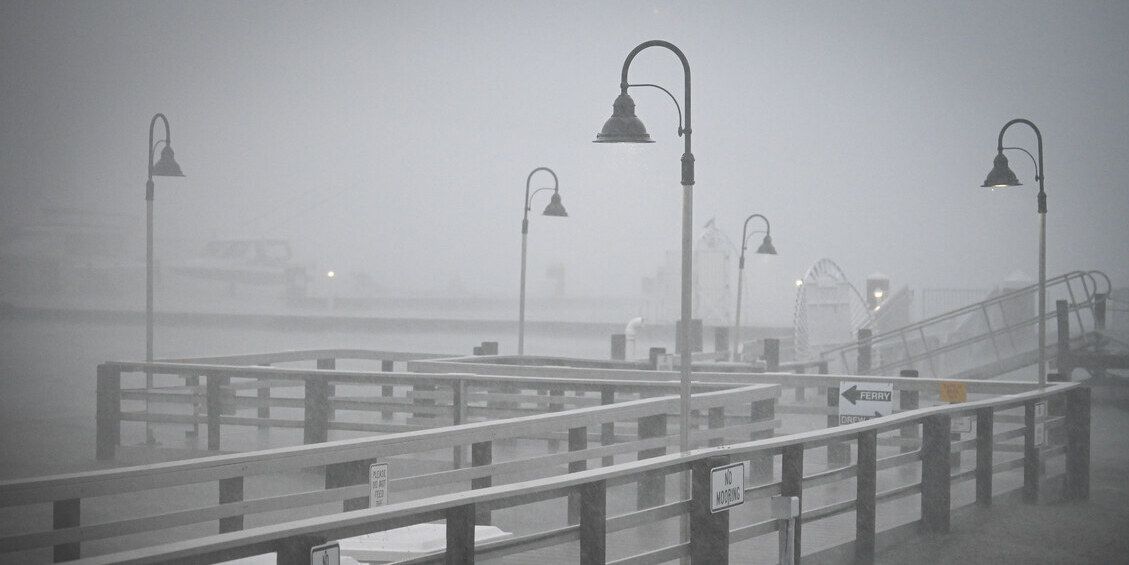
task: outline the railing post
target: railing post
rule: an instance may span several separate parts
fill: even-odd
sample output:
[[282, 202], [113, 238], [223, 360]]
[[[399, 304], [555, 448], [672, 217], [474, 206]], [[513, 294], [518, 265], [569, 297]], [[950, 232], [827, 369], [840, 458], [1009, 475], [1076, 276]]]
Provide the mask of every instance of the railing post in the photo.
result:
[[612, 334], [610, 342], [611, 356], [611, 360], [626, 360], [626, 334]]
[[[795, 386], [794, 391], [794, 398], [796, 403], [802, 403], [806, 401], [806, 389], [804, 384], [800, 383]], [[795, 369], [795, 374], [801, 375], [806, 374], [804, 366], [799, 368]]]
[[328, 396], [329, 392], [327, 378], [321, 375], [308, 375], [305, 380], [304, 419], [304, 427], [303, 440], [304, 444], [320, 443], [328, 441], [328, 426], [330, 413]]
[[222, 412], [222, 383], [226, 380], [216, 374], [210, 374], [206, 376], [206, 412], [208, 433], [207, 444], [207, 449], [211, 451], [218, 451], [221, 447], [221, 434], [220, 423]]
[[990, 506], [993, 492], [993, 453], [994, 431], [994, 410], [990, 406], [976, 410], [976, 497], [977, 503], [983, 506]]
[[[256, 396], [260, 403], [257, 409], [257, 417], [261, 419], [270, 419], [271, 409], [269, 404], [271, 397], [271, 391], [269, 385], [269, 378], [263, 378], [261, 377], [255, 380], [257, 383]], [[259, 426], [262, 430], [270, 426], [262, 423]], [[270, 363], [261, 366], [270, 367]]]
[[[774, 458], [771, 452], [763, 451], [754, 453], [750, 457], [750, 473], [752, 481], [765, 481], [773, 479], [774, 474]], [[773, 422], [775, 418], [775, 399], [755, 400], [751, 402], [750, 418], [751, 422]], [[775, 431], [771, 428], [761, 431], [755, 431], [750, 434], [750, 440], [772, 438]]]
[[[920, 407], [919, 402], [919, 391], [913, 390], [901, 389], [899, 392], [899, 411], [904, 412], [918, 409]], [[920, 439], [918, 424], [915, 423], [904, 426], [899, 429], [899, 436], [904, 439]], [[919, 374], [917, 370], [900, 370], [900, 376], [904, 378], [918, 378]], [[901, 446], [900, 452], [905, 453], [916, 450], [916, 446], [912, 446], [907, 443]]]
[[804, 449], [802, 444], [786, 445], [782, 450], [781, 496], [794, 497], [799, 500], [799, 511], [795, 518], [794, 538], [793, 542], [794, 558], [794, 563], [781, 565], [800, 565], [801, 545], [803, 494], [802, 484], [804, 463]]
[[115, 456], [116, 447], [120, 444], [121, 374], [120, 370], [105, 364], [97, 366], [96, 399], [96, 460], [112, 460]]
[[922, 524], [925, 531], [931, 533], [948, 533], [950, 522], [950, 488], [951, 484], [950, 463], [951, 438], [950, 440], [951, 418], [946, 414], [926, 417], [923, 421], [923, 441], [921, 451], [921, 508]]
[[[707, 426], [709, 430], [721, 429], [725, 427], [725, 410], [724, 406], [717, 406], [708, 409], [707, 420]], [[714, 447], [724, 445], [725, 441], [725, 437], [716, 437], [708, 439], [707, 446]]]
[[730, 339], [729, 328], [726, 326], [715, 327], [714, 342], [714, 351], [718, 353], [724, 353], [726, 354], [723, 360], [729, 360], [729, 343]]
[[[335, 359], [331, 358], [325, 359], [317, 359], [317, 369], [322, 370], [335, 370]], [[335, 419], [335, 410], [332, 406], [332, 404], [328, 399], [326, 404], [327, 416], [327, 422]], [[335, 385], [326, 381], [326, 391], [327, 399], [336, 396]]]
[[[381, 398], [386, 401], [394, 397], [394, 390], [393, 385], [381, 385]], [[394, 361], [390, 360], [381, 360], [381, 372], [394, 372]], [[382, 420], [392, 419], [394, 410], [391, 408], [384, 408], [380, 410]]]
[[[601, 424], [601, 446], [613, 445], [615, 441], [615, 421], [611, 421]], [[601, 387], [600, 391], [601, 395], [601, 405], [604, 406], [614, 404], [615, 400], [615, 387], [610, 385], [606, 385]], [[610, 466], [614, 464], [614, 455], [607, 455], [602, 458], [601, 462], [601, 466]]]
[[[561, 412], [564, 408], [563, 403], [551, 401], [564, 396], [564, 390], [557, 388], [550, 388], [548, 394], [551, 402], [548, 405], [548, 412]], [[556, 453], [560, 447], [560, 442], [555, 439], [550, 439], [548, 442], [548, 451]]]
[[[57, 530], [80, 526], [81, 504], [80, 499], [69, 499], [65, 500], [58, 500], [53, 502], [53, 529]], [[80, 559], [80, 542], [72, 542], [53, 546], [53, 559], [55, 563]]]
[[[455, 379], [452, 383], [452, 403], [453, 425], [460, 425], [466, 423], [467, 417], [466, 390], [466, 381], [462, 379]], [[464, 445], [456, 445], [452, 447], [453, 459], [453, 468], [458, 469], [462, 468], [464, 459]]]
[[313, 547], [326, 543], [326, 538], [319, 536], [295, 536], [279, 541], [276, 547], [276, 565], [309, 565], [310, 561], [310, 552]]
[[445, 561], [446, 565], [473, 565], [475, 558], [475, 528], [476, 506], [471, 504], [448, 508], [445, 513], [446, 517], [446, 540]]
[[711, 469], [728, 464], [731, 460], [727, 455], [721, 455], [698, 460], [691, 463], [691, 497], [689, 513], [690, 521], [689, 551], [691, 563], [704, 563], [712, 565], [727, 565], [729, 561], [729, 511], [712, 513], [710, 509]]
[[1067, 392], [1066, 422], [1066, 477], [1065, 498], [1069, 500], [1088, 500], [1090, 488], [1090, 436], [1091, 414], [1091, 389], [1078, 387]]
[[[325, 466], [324, 488], [328, 490], [343, 487], [369, 483], [369, 466], [377, 460], [373, 459], [361, 460], [329, 464]], [[364, 496], [343, 500], [342, 508], [344, 512], [369, 508], [369, 496]]]
[[877, 473], [877, 431], [871, 430], [857, 434], [858, 448], [856, 490], [856, 524], [855, 563], [873, 563], [875, 554]]
[[[218, 498], [219, 504], [223, 504], [243, 501], [244, 497], [244, 478], [241, 476], [218, 480]], [[219, 519], [219, 533], [224, 533], [243, 530], [244, 524], [244, 516], [242, 515], [224, 517]]]
[[[639, 477], [637, 491], [637, 509], [644, 509], [662, 504], [665, 500], [665, 475], [654, 472], [645, 472]], [[667, 414], [656, 414], [638, 418], [637, 422], [638, 436], [639, 440], [664, 437], [667, 435]], [[666, 455], [666, 446], [644, 449], [638, 452], [637, 459], [640, 460]]]
[[[488, 466], [492, 464], [492, 441], [476, 442], [471, 445], [471, 463], [472, 467]], [[492, 476], [489, 475], [471, 479], [471, 489], [478, 489], [490, 487], [492, 484]], [[475, 523], [482, 525], [491, 525], [490, 511], [479, 507], [476, 511]]]
[[[571, 452], [582, 451], [588, 449], [588, 444], [587, 427], [575, 427], [568, 430], [568, 450]], [[580, 493], [575, 491], [570, 493], [568, 499], [567, 520], [569, 525], [578, 524], [580, 520], [581, 504]], [[568, 472], [571, 473], [587, 470], [587, 460], [582, 459], [568, 462]]]
[[868, 375], [872, 367], [872, 332], [869, 328], [858, 329], [857, 339], [858, 341], [856, 375]]
[[498, 342], [494, 341], [484, 341], [481, 343], [482, 353], [484, 355], [495, 355], [495, 356], [499, 354], [499, 346]]
[[579, 487], [580, 497], [580, 521], [579, 525], [580, 565], [603, 565], [606, 561], [606, 484], [603, 480], [591, 483], [585, 483]]
[[[1072, 373], [1073, 365], [1071, 357], [1070, 344], [1069, 313], [1067, 300], [1059, 300], [1055, 302], [1056, 310], [1057, 346], [1056, 364], [1059, 373], [1069, 380]], [[1080, 331], [1084, 331], [1084, 328], [1079, 328]]]
[[[850, 464], [850, 445], [840, 442], [835, 442], [827, 444], [827, 459], [829, 467], [842, 467]], [[828, 428], [837, 427], [839, 424], [838, 408], [840, 400], [840, 389], [838, 386], [832, 387], [828, 386], [826, 390], [826, 401], [827, 407], [832, 409], [826, 418]]]
[[651, 347], [648, 352], [649, 364], [651, 370], [658, 370], [658, 360], [660, 356], [666, 354], [666, 349], [661, 347]]
[[1040, 486], [1040, 447], [1036, 445], [1035, 430], [1036, 416], [1035, 411], [1036, 401], [1029, 401], [1024, 404], [1024, 462], [1023, 473], [1024, 481], [1022, 489], [1024, 503], [1034, 504], [1038, 502]]

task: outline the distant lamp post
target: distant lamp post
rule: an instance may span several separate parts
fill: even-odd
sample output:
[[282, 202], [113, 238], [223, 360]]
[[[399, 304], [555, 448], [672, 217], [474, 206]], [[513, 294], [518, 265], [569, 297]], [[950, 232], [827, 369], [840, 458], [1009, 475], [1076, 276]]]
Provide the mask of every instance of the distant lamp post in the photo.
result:
[[[171, 134], [168, 119], [163, 113], [157, 113], [152, 118], [149, 129], [148, 159], [147, 166], [148, 175], [145, 194], [146, 202], [146, 362], [151, 363], [154, 358], [154, 259], [153, 226], [154, 176], [177, 177], [184, 177], [179, 164], [175, 161], [171, 141]], [[154, 141], [154, 129], [159, 118], [164, 124], [165, 135], [163, 140]], [[146, 422], [146, 443], [155, 443], [149, 422]], [[161, 151], [159, 160], [154, 164], [154, 155], [157, 145], [163, 142], [164, 146]], [[146, 372], [146, 387], [150, 390], [153, 386], [153, 376], [151, 372]], [[147, 396], [146, 401], [146, 412], [149, 412], [149, 401]]]
[[[1040, 386], [1046, 385], [1046, 216], [1047, 210], [1044, 183], [1045, 174], [1043, 159], [1043, 143], [1040, 130], [1030, 121], [1025, 119], [1013, 119], [1005, 124], [999, 133], [997, 151], [993, 166], [982, 186], [994, 189], [1022, 186], [1016, 175], [1010, 168], [1003, 150], [1017, 150], [1026, 153], [1032, 160], [1035, 166], [1035, 179], [1040, 184], [1037, 196], [1037, 212], [1039, 217], [1038, 292], [1038, 381]], [[1008, 128], [1017, 123], [1026, 124], [1036, 133], [1038, 159], [1023, 147], [1004, 147], [1003, 142], [1004, 135]]]
[[[739, 360], [740, 330], [741, 308], [743, 284], [743, 272], [745, 264], [745, 253], [749, 237], [757, 233], [765, 233], [761, 244], [754, 253], [762, 255], [777, 255], [776, 250], [772, 243], [769, 220], [761, 214], [752, 214], [746, 218], [743, 228], [741, 249], [739, 263], [735, 320], [733, 335], [732, 360]], [[748, 232], [749, 221], [755, 218], [759, 218], [765, 222], [765, 230], [757, 230], [753, 232]]]
[[554, 179], [553, 193], [550, 201], [541, 215], [553, 217], [568, 217], [567, 212], [561, 202], [558, 179], [554, 171], [546, 167], [538, 167], [528, 175], [526, 184], [523, 210], [522, 231], [521, 266], [518, 341], [518, 355], [524, 355], [524, 338], [527, 250], [527, 241], [529, 220], [528, 218], [532, 200], [537, 193], [550, 188], [540, 188], [530, 194], [530, 185], [533, 175], [539, 171], [547, 171]]
[[[689, 424], [692, 359], [689, 336], [692, 314], [692, 223], [694, 171], [694, 157], [691, 150], [691, 75], [688, 60], [681, 50], [669, 42], [658, 40], [652, 40], [640, 44], [631, 51], [624, 62], [621, 73], [620, 93], [613, 104], [613, 115], [605, 123], [595, 142], [600, 143], [652, 143], [645, 127], [635, 114], [635, 103], [627, 92], [630, 87], [647, 86], [662, 90], [671, 98], [679, 112], [679, 122], [678, 135], [684, 137], [684, 152], [681, 158], [681, 183], [683, 188], [681, 274], [681, 323], [678, 337], [678, 348], [681, 353], [680, 374], [680, 451], [689, 450]], [[684, 90], [685, 124], [682, 123], [682, 110], [673, 94], [661, 86], [650, 84], [628, 84], [628, 72], [631, 62], [640, 51], [653, 46], [663, 47], [673, 52], [681, 61], [684, 71]]]

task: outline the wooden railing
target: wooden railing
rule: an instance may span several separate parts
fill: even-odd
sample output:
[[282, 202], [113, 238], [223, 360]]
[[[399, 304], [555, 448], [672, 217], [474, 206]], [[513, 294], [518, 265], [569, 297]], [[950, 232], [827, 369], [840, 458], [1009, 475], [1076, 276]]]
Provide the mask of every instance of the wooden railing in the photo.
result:
[[[547, 476], [586, 469], [590, 460], [611, 466], [617, 457], [651, 458], [665, 454], [668, 446], [678, 441], [667, 418], [678, 413], [677, 383], [500, 377], [473, 375], [428, 375], [161, 363], [105, 363], [99, 367], [99, 454], [112, 453], [121, 420], [142, 418], [112, 410], [130, 393], [118, 387], [122, 370], [177, 375], [202, 374], [207, 379], [209, 436], [217, 436], [220, 425], [257, 425], [261, 419], [221, 415], [219, 383], [239, 378], [280, 380], [297, 379], [307, 391], [305, 431], [335, 429], [331, 420], [326, 424], [324, 408], [325, 386], [345, 383], [414, 384], [425, 383], [451, 395], [452, 406], [432, 408], [455, 412], [449, 417], [459, 424], [388, 435], [318, 443], [175, 462], [0, 483], [0, 508], [24, 513], [34, 506], [51, 505], [53, 530], [6, 532], [0, 538], [0, 554], [14, 554], [20, 560], [38, 548], [53, 548], [56, 562], [79, 557], [82, 547], [94, 541], [133, 536], [125, 545], [100, 545], [112, 550], [137, 544], [138, 535], [193, 524], [218, 522], [220, 533], [243, 529], [245, 515], [268, 521], [367, 507], [368, 467], [374, 460], [391, 461], [394, 474], [390, 487], [400, 500], [438, 491], [485, 488], [508, 477]], [[772, 407], [780, 387], [769, 385], [696, 384], [691, 406], [696, 415], [691, 436], [695, 444], [714, 445], [770, 436], [776, 424]], [[562, 407], [562, 411], [510, 417], [502, 420], [466, 423], [466, 413], [476, 408], [468, 390], [480, 385], [505, 386], [520, 390], [597, 391], [599, 398], [514, 394], [505, 399], [520, 405], [499, 411], [521, 410], [520, 404], [535, 401]], [[161, 501], [162, 514], [140, 516], [101, 501], [110, 496], [130, 508], [129, 498], [149, 496]], [[280, 494], [269, 479], [311, 469], [324, 475], [323, 484], [299, 484]], [[665, 495], [662, 478], [640, 477], [639, 503], [644, 505]], [[534, 446], [498, 454], [495, 444], [529, 438], [545, 439]], [[258, 476], [265, 479], [253, 489], [270, 494], [246, 499], [243, 493]], [[454, 454], [450, 463], [429, 459], [427, 454], [441, 450]], [[331, 399], [329, 407], [348, 409], [361, 400]], [[80, 518], [89, 512], [102, 518], [98, 523], [84, 523]], [[185, 421], [150, 414], [150, 422]], [[628, 394], [645, 398], [615, 402]], [[497, 400], [496, 395], [483, 398], [483, 403]], [[568, 450], [558, 450], [557, 444], [566, 442]], [[311, 390], [318, 400], [311, 405]]]
[[[853, 533], [829, 542], [861, 563], [872, 562], [880, 538], [876, 524], [880, 509], [920, 494], [920, 513], [900, 527], [914, 527], [925, 533], [947, 533], [952, 508], [963, 503], [954, 499], [954, 484], [975, 482], [975, 495], [968, 503], [989, 504], [1007, 488], [995, 479], [1007, 479], [1013, 470], [1023, 469], [1019, 488], [1025, 501], [1034, 502], [1056, 482], [1065, 499], [1086, 499], [1089, 493], [1089, 390], [1069, 382], [1005, 396], [953, 405], [928, 407], [841, 427], [669, 455], [602, 468], [309, 519], [95, 557], [84, 563], [200, 563], [275, 552], [281, 565], [308, 563], [310, 547], [331, 540], [445, 519], [446, 550], [410, 562], [463, 563], [527, 552], [526, 561], [534, 562], [540, 548], [578, 541], [577, 563], [653, 563], [688, 557], [695, 563], [727, 563], [734, 543], [766, 537], [763, 547], [774, 548], [779, 522], [759, 512], [710, 512], [707, 500], [710, 469], [732, 461], [767, 455], [780, 457], [780, 480], [745, 488], [746, 508], [775, 495], [798, 497], [802, 511], [791, 540], [799, 556], [804, 547], [802, 531], [821, 521], [849, 513], [855, 514]], [[474, 527], [480, 512], [561, 499], [576, 500], [577, 515], [563, 526], [518, 533], [516, 537], [475, 546]], [[651, 508], [609, 516], [608, 491], [647, 475], [689, 472], [692, 479], [690, 494]], [[649, 535], [626, 555], [611, 555], [607, 535], [680, 516], [689, 516], [689, 535], [670, 544]], [[808, 451], [833, 443], [855, 443], [858, 455], [855, 464], [813, 473], [805, 463]], [[914, 451], [881, 455], [879, 435], [894, 433], [907, 426], [922, 428], [922, 447]], [[819, 486], [846, 482], [852, 498], [822, 502], [814, 499]], [[975, 416], [975, 436], [954, 442], [950, 425], [953, 417]], [[888, 475], [893, 468], [902, 469], [899, 476], [918, 479], [879, 490], [879, 472]], [[1060, 415], [1044, 419], [1036, 413], [1042, 401], [1057, 406]], [[971, 467], [955, 465], [953, 456], [966, 450], [975, 452]], [[1004, 411], [1022, 409], [1021, 425], [1008, 427]], [[1037, 445], [1036, 430], [1045, 426], [1052, 446]], [[1064, 457], [1063, 472], [1054, 474], [1046, 460]], [[1019, 458], [1003, 459], [1000, 454], [1019, 453]]]

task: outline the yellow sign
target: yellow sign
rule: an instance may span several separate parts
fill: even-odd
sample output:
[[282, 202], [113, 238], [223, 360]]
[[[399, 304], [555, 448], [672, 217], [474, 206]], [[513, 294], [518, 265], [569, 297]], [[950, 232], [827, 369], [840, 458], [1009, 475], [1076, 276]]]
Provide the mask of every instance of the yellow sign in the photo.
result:
[[940, 394], [942, 402], [955, 403], [967, 402], [967, 391], [965, 383], [959, 382], [954, 382], [942, 381]]

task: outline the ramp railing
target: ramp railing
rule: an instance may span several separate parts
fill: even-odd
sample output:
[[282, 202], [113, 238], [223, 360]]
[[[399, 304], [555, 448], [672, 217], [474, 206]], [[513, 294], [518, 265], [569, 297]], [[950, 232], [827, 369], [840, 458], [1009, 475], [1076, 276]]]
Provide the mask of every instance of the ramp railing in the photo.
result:
[[[1038, 355], [1037, 330], [1039, 320], [1037, 305], [1039, 284], [1002, 292], [988, 299], [896, 329], [874, 335], [854, 343], [823, 352], [820, 357], [832, 362], [832, 372], [867, 374], [895, 374], [901, 370], [914, 369], [933, 377], [962, 375], [977, 367], [991, 365], [994, 374], [1002, 374], [1036, 363]], [[1047, 301], [1052, 305], [1058, 300], [1066, 300], [1070, 314], [1076, 318], [1076, 324], [1071, 324], [1073, 339], [1080, 340], [1095, 329], [1095, 304], [1110, 291], [1109, 278], [1099, 271], [1074, 271], [1047, 280]], [[1053, 359], [1055, 352], [1055, 336], [1049, 334], [1046, 356]], [[1046, 316], [1048, 332], [1054, 330], [1055, 309], [1049, 308]], [[858, 364], [860, 351], [869, 349], [869, 366]]]

